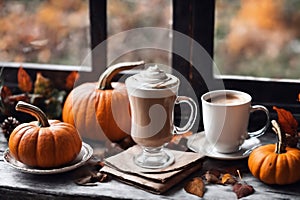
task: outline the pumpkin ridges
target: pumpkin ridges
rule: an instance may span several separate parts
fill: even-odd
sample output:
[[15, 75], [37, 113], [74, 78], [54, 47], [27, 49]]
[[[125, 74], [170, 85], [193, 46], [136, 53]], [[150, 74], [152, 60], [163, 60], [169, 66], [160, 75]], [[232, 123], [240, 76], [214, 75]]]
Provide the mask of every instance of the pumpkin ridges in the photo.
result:
[[276, 180], [274, 179], [276, 171], [275, 172], [276, 166], [276, 160], [277, 156], [275, 155], [274, 157], [273, 153], [275, 152], [273, 152], [267, 155], [263, 158], [263, 162], [261, 166], [259, 167], [264, 170], [262, 170], [261, 169], [259, 178], [263, 180], [265, 180], [265, 182], [270, 184]]
[[[254, 162], [258, 165], [249, 165], [249, 169], [252, 171], [254, 176], [258, 178], [259, 178], [260, 170], [260, 168], [256, 166], [261, 166], [263, 161], [264, 160], [258, 159], [256, 158], [259, 158], [261, 156], [260, 149], [254, 149], [253, 152], [256, 152], [252, 154], [252, 152], [249, 157], [249, 162]], [[260, 163], [257, 163], [258, 162]]]
[[287, 154], [284, 153], [280, 155], [282, 156], [278, 156], [277, 154], [277, 161], [276, 172], [274, 178], [275, 176], [275, 181], [273, 181], [277, 184], [285, 184], [289, 182], [289, 178], [291, 177], [285, 175], [290, 173], [289, 167], [286, 168], [281, 166], [289, 166], [289, 163]]
[[[21, 129], [25, 129], [25, 130], [22, 131], [24, 131], [26, 130], [30, 128], [28, 125], [24, 124], [21, 124], [15, 128], [11, 134], [9, 142], [9, 146], [13, 148], [10, 148], [10, 151], [14, 157], [18, 160], [19, 158], [19, 152], [17, 147], [18, 147], [20, 142], [23, 135], [20, 131]], [[26, 129], [24, 128], [28, 128]]]
[[75, 159], [78, 154], [79, 154], [81, 147], [82, 143], [80, 137], [77, 136], [80, 136], [75, 134], [72, 130], [72, 126], [65, 123], [57, 122], [53, 123], [51, 123], [51, 125], [56, 124], [56, 126], [53, 126], [49, 127], [49, 128], [52, 133], [55, 146], [54, 145], [53, 157], [55, 158], [54, 163], [54, 165], [59, 166], [60, 166], [65, 163], [67, 163]]
[[40, 128], [39, 133], [37, 145], [36, 150], [36, 157], [37, 165], [41, 167], [56, 166], [54, 151], [55, 153], [55, 142], [53, 136], [53, 134], [48, 127], [46, 128]]
[[[109, 105], [109, 100], [107, 103], [106, 95], [106, 91], [100, 91], [100, 90], [96, 92], [100, 94], [98, 94], [96, 95], [95, 104], [95, 110], [97, 110], [96, 114], [96, 118], [104, 134], [105, 132], [105, 131], [109, 129], [108, 125], [113, 122], [109, 121], [106, 121], [106, 118], [112, 119], [109, 117], [111, 116], [107, 106], [108, 103]], [[105, 115], [101, 114], [104, 113], [105, 113]], [[114, 130], [109, 130], [112, 131]]]
[[[69, 136], [68, 132], [61, 134], [59, 129], [57, 129], [54, 127], [52, 127], [51, 130], [53, 134], [54, 144], [56, 144], [55, 146], [55, 150], [53, 153], [55, 158], [55, 165], [58, 166], [62, 165], [63, 163], [67, 163], [74, 159], [72, 155], [70, 156], [69, 154], [74, 151], [72, 147], [71, 146], [73, 145], [69, 145], [66, 141], [66, 140], [69, 141], [66, 137], [70, 137]], [[71, 151], [66, 151], [66, 149], [70, 150]], [[60, 144], [62, 145], [59, 145]]]
[[39, 127], [34, 127], [32, 123], [27, 126], [31, 128], [29, 128], [25, 131], [23, 133], [21, 129], [22, 137], [20, 140], [18, 147], [18, 152], [19, 160], [22, 162], [32, 166], [37, 164], [36, 160], [34, 159], [36, 156], [36, 152], [34, 151], [32, 151], [32, 149], [36, 149]]
[[[125, 137], [128, 135], [126, 134], [130, 134], [131, 124], [131, 117], [129, 112], [130, 107], [129, 103], [129, 99], [127, 97], [127, 92], [125, 88], [126, 87], [119, 86], [119, 88], [113, 91], [112, 94], [113, 96], [114, 94], [114, 98], [112, 98], [111, 105], [113, 109], [112, 110], [112, 114], [116, 120], [115, 119], [116, 124], [120, 130], [124, 132]], [[127, 109], [127, 105], [128, 107], [129, 109]]]
[[[296, 163], [300, 163], [300, 151], [297, 149], [292, 148], [288, 147], [286, 147], [286, 149], [289, 153], [289, 157], [287, 156], [288, 160], [287, 158], [289, 168], [293, 168], [290, 166], [295, 166], [299, 165]], [[299, 180], [300, 180], [300, 170], [295, 168], [293, 169], [297, 171], [292, 171], [289, 173], [293, 173], [293, 176], [288, 177], [290, 178], [288, 183], [295, 182]]]
[[[66, 140], [69, 141], [69, 144], [76, 144], [74, 145], [70, 145], [69, 149], [70, 148], [72, 148], [71, 154], [73, 152], [72, 156], [74, 160], [79, 153], [81, 149], [82, 145], [82, 141], [79, 135], [73, 134], [75, 133], [70, 130], [72, 129], [71, 125], [62, 123], [60, 123], [60, 126], [63, 126], [65, 131], [66, 132], [64, 136], [67, 138], [72, 138], [72, 140]], [[67, 148], [69, 147], [65, 147], [63, 148]], [[59, 130], [55, 130], [58, 131], [59, 133]], [[62, 136], [62, 134], [59, 135]], [[62, 152], [64, 152], [63, 150]], [[60, 141], [60, 138], [59, 139]]]
[[[90, 97], [88, 97], [88, 100], [85, 106], [84, 111], [85, 111], [84, 114], [77, 114], [78, 116], [82, 116], [82, 117], [85, 122], [83, 128], [89, 130], [83, 134], [93, 139], [100, 138], [98, 139], [103, 140], [106, 138], [103, 132], [103, 131], [98, 123], [97, 116], [97, 108], [96, 108], [98, 96], [98, 90], [96, 89], [94, 89]], [[81, 108], [80, 108], [78, 109], [83, 111], [83, 109]], [[95, 86], [96, 86], [96, 84], [92, 85]]]
[[80, 134], [93, 139], [99, 138], [99, 132], [100, 134], [100, 139], [103, 140], [106, 138], [97, 122], [95, 106], [90, 106], [96, 104], [96, 94], [98, 90], [96, 86], [97, 83], [85, 83], [79, 86], [78, 86], [76, 90], [72, 90], [66, 99], [65, 104], [63, 110], [63, 121], [73, 124], [78, 130]]
[[[124, 103], [123, 99], [118, 102], [118, 99], [122, 99], [122, 98], [118, 92], [111, 91], [105, 90], [106, 91], [102, 91], [100, 95], [96, 95], [100, 98], [97, 99], [97, 107], [96, 109], [98, 110], [97, 114], [97, 118], [100, 125], [104, 133], [109, 139], [113, 141], [117, 141], [127, 136], [126, 135], [126, 134], [119, 126], [123, 124], [124, 123], [120, 117], [124, 111], [124, 107], [125, 106], [121, 105], [123, 107], [119, 108], [116, 108], [113, 104], [115, 101], [117, 105], [123, 103], [124, 105]], [[117, 114], [115, 117], [113, 112], [117, 112]], [[116, 136], [112, 133], [120, 133]], [[107, 113], [105, 115], [101, 114], [103, 113]], [[118, 121], [118, 125], [116, 121]], [[130, 124], [130, 122], [127, 123]]]

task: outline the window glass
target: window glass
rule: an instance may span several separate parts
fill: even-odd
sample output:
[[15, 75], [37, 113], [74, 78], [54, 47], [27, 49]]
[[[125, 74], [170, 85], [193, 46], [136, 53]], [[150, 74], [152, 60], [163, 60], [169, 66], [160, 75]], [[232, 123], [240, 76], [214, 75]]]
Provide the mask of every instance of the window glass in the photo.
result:
[[55, 0], [34, 0], [30, 1], [24, 0], [1, 0], [0, 5], [0, 62], [10, 62], [43, 63], [51, 64], [74, 65], [79, 65], [87, 54], [90, 48], [89, 41], [89, 25], [88, 0], [65, 0], [61, 1]]
[[[171, 35], [158, 37], [156, 35], [146, 34], [142, 31], [139, 32], [138, 28], [149, 27], [171, 28], [172, 22], [172, 0], [153, 0], [149, 1], [145, 0], [107, 0], [108, 39], [113, 36], [113, 39], [109, 40], [107, 44], [108, 48], [107, 52], [108, 62], [125, 61], [135, 61], [141, 59], [148, 63], [161, 63], [170, 66], [171, 46]], [[170, 51], [168, 52], [156, 49], [149, 49], [145, 48], [139, 49], [125, 53], [123, 53], [128, 47], [128, 39], [133, 32], [138, 35], [134, 42], [139, 43], [145, 41], [150, 41], [157, 44], [164, 43]], [[116, 60], [116, 56], [121, 56]]]
[[222, 75], [237, 75], [257, 77], [262, 77], [278, 79], [300, 79], [300, 1], [296, 0], [243, 0], [239, 1], [223, 0], [216, 0], [216, 7], [215, 40], [214, 42], [215, 46], [214, 59]]

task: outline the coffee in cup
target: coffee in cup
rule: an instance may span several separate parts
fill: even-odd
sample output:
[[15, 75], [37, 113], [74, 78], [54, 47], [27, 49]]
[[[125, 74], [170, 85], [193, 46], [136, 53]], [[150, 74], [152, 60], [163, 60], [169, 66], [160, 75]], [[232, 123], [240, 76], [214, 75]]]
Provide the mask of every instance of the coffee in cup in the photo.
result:
[[[262, 135], [266, 130], [269, 124], [269, 114], [268, 109], [261, 105], [256, 105], [252, 106], [251, 103], [252, 97], [248, 94], [240, 91], [232, 90], [215, 90], [217, 91], [212, 91], [205, 94], [201, 96], [202, 107], [203, 121], [205, 136], [208, 142], [213, 146], [215, 150], [221, 153], [230, 153], [238, 151], [245, 140], [250, 137], [257, 137]], [[248, 125], [250, 113], [261, 110], [267, 115], [266, 125], [257, 131], [248, 133]]]

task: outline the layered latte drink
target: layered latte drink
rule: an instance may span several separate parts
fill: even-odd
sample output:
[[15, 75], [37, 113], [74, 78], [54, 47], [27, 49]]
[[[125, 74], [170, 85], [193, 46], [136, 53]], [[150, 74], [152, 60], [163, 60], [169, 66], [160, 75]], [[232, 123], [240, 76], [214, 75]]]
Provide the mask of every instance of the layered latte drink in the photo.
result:
[[[177, 95], [179, 84], [179, 79], [171, 74], [166, 74], [156, 66], [152, 66], [141, 72], [126, 79], [125, 83], [127, 88], [130, 103], [131, 113], [131, 135], [133, 139], [138, 145], [142, 147], [142, 152], [136, 155], [134, 159], [135, 163], [140, 166], [146, 168], [162, 168], [174, 163], [174, 157], [171, 152], [164, 150], [164, 145], [171, 141], [173, 133], [182, 133], [190, 130], [194, 123], [197, 107], [195, 102], [191, 98], [178, 96]], [[186, 126], [179, 128], [173, 125], [173, 111], [175, 103], [187, 103], [191, 108], [191, 114]]]
[[176, 98], [176, 93], [178, 89], [178, 79], [172, 79], [171, 75], [168, 76], [161, 71], [156, 67], [150, 67], [142, 73], [132, 77], [126, 80], [126, 86], [128, 91], [131, 109], [132, 122], [131, 135], [134, 141], [138, 144], [148, 147], [159, 147], [170, 141], [172, 137], [173, 127], [173, 111]]

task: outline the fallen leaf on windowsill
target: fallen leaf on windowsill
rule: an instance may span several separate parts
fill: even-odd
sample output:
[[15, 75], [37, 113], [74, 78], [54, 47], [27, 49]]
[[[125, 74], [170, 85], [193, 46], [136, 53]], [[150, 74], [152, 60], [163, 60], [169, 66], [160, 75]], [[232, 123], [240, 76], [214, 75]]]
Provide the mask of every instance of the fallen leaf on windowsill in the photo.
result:
[[236, 183], [237, 181], [235, 177], [228, 173], [224, 174], [221, 178], [221, 183], [225, 185], [230, 184], [232, 185]]
[[99, 172], [95, 174], [93, 173], [90, 174], [92, 175], [85, 176], [80, 178], [76, 180], [75, 179], [75, 183], [78, 185], [85, 186], [96, 186], [97, 184], [97, 182], [106, 182], [110, 179], [109, 178], [108, 174], [100, 172]]
[[249, 195], [254, 193], [254, 188], [252, 186], [245, 183], [236, 183], [235, 185], [234, 183], [233, 190], [236, 194], [238, 199]]
[[200, 197], [204, 197], [203, 196], [205, 192], [205, 185], [201, 177], [196, 177], [194, 178], [186, 184], [185, 188], [184, 186], [185, 191], [191, 194], [196, 195]]

